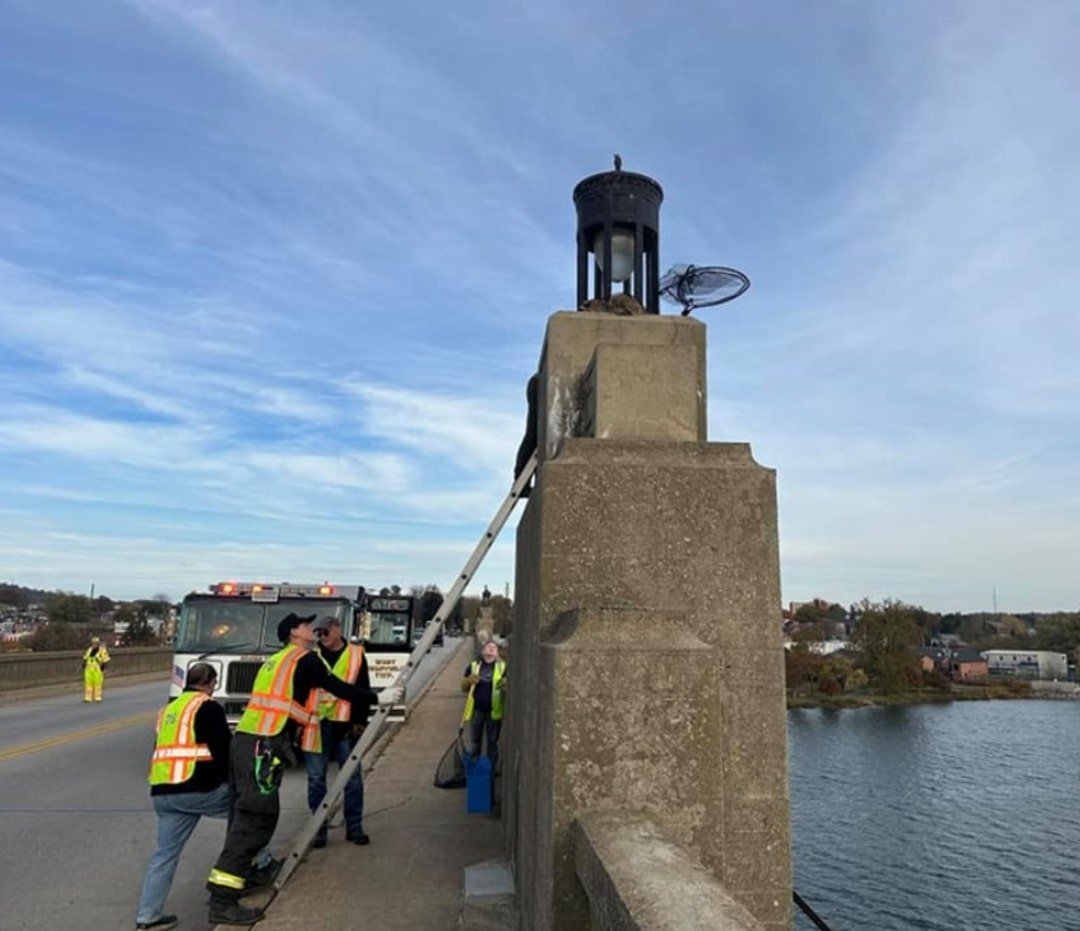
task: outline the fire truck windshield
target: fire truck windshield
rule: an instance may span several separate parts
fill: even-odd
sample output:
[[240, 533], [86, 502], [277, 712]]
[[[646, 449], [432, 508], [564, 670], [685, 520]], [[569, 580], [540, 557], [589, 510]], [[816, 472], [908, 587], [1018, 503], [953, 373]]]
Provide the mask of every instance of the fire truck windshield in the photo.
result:
[[269, 653], [281, 648], [276, 634], [278, 622], [292, 611], [304, 616], [315, 614], [320, 618], [327, 616], [336, 617], [348, 631], [348, 602], [342, 599], [286, 599], [270, 604], [254, 603], [245, 599], [198, 596], [186, 599], [182, 606], [175, 648], [176, 653], [222, 654], [235, 653]]

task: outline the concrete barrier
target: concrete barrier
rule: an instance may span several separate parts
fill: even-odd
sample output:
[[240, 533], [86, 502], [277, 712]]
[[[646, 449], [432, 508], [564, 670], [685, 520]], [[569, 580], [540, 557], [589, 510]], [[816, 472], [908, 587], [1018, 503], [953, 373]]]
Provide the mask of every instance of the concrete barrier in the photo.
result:
[[[0, 655], [0, 693], [62, 683], [82, 681], [82, 663], [83, 651], [57, 651], [37, 653], [20, 653]], [[114, 648], [110, 653], [111, 660], [106, 671], [107, 678], [156, 672], [168, 673], [171, 667], [172, 649], [159, 647]]]
[[764, 925], [727, 893], [709, 870], [680, 847], [671, 837], [646, 816], [621, 813], [586, 813], [574, 823], [574, 856], [577, 875], [590, 902], [590, 931], [764, 931]]

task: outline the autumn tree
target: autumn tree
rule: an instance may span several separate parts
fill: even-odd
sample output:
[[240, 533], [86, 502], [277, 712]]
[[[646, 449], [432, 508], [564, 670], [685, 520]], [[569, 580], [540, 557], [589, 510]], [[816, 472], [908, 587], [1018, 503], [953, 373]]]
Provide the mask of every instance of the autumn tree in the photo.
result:
[[114, 623], [126, 623], [127, 627], [122, 636], [121, 641], [122, 646], [147, 646], [156, 644], [159, 640], [149, 622], [150, 613], [157, 610], [156, 602], [139, 602], [135, 606], [124, 605], [117, 609], [114, 615]]
[[1035, 649], [1067, 653], [1074, 661], [1080, 656], [1080, 613], [1058, 613], [1040, 620], [1035, 629]]
[[93, 602], [86, 596], [60, 593], [49, 595], [45, 603], [46, 613], [51, 623], [76, 624], [89, 624], [95, 617]]
[[29, 636], [23, 639], [22, 645], [25, 649], [35, 652], [43, 652], [84, 649], [88, 645], [87, 634], [85, 628], [73, 626], [61, 621], [42, 624]]
[[853, 643], [860, 653], [860, 664], [884, 692], [896, 692], [920, 681], [919, 659], [913, 648], [921, 643], [921, 631], [917, 621], [921, 609], [889, 598], [878, 604], [865, 599], [859, 605], [859, 619], [852, 638]]
[[785, 664], [786, 686], [793, 695], [797, 695], [804, 691], [811, 691], [817, 684], [819, 671], [823, 665], [824, 659], [821, 655], [810, 650], [806, 643], [796, 643], [789, 649], [785, 651]]

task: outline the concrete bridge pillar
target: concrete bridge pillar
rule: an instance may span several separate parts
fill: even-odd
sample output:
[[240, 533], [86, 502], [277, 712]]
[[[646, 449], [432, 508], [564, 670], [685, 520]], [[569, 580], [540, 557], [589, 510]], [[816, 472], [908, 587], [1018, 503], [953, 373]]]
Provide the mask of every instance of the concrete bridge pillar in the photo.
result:
[[522, 927], [530, 930], [589, 928], [589, 904], [574, 871], [574, 819], [587, 812], [636, 812], [659, 823], [768, 929], [791, 928], [791, 876], [775, 473], [754, 463], [747, 443], [706, 443], [705, 326], [690, 318], [559, 312], [550, 317], [540, 369], [538, 425], [540, 469], [517, 535], [516, 589], [509, 710], [502, 767], [504, 830], [514, 866]]

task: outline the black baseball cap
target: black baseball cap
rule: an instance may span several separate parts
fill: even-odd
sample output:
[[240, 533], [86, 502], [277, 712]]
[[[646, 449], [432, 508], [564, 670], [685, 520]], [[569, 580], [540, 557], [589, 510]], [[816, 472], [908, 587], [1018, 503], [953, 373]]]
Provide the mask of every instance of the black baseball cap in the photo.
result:
[[292, 630], [301, 625], [313, 622], [317, 616], [315, 613], [309, 616], [298, 616], [296, 613], [292, 612], [287, 615], [279, 622], [277, 630], [279, 641], [284, 644], [289, 640], [289, 636]]

